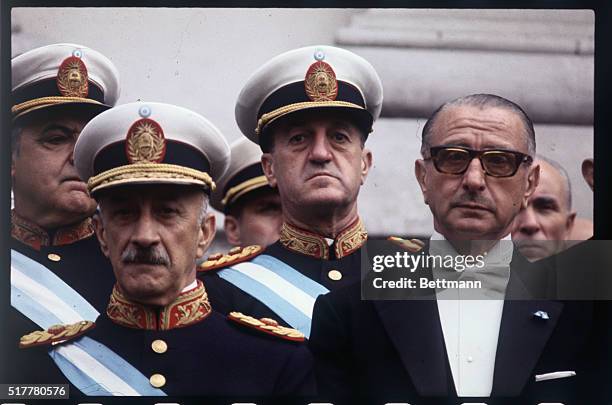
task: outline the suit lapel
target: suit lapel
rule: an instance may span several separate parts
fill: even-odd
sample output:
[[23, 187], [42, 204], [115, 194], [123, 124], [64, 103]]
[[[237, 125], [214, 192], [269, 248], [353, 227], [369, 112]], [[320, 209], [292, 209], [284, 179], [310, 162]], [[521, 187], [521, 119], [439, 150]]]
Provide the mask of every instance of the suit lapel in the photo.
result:
[[[533, 370], [562, 312], [563, 304], [559, 302], [549, 301], [505, 301], [502, 315], [496, 357], [492, 394], [498, 396], [515, 396], [520, 394], [531, 376]], [[533, 315], [538, 311], [545, 311], [550, 319], [544, 320]]]
[[452, 381], [449, 377], [449, 370], [443, 335], [440, 324], [436, 298], [429, 300], [383, 301], [374, 301], [374, 305], [389, 337], [398, 352], [402, 362], [420, 396], [433, 396], [454, 395], [454, 387], [449, 393], [449, 387], [453, 387]]

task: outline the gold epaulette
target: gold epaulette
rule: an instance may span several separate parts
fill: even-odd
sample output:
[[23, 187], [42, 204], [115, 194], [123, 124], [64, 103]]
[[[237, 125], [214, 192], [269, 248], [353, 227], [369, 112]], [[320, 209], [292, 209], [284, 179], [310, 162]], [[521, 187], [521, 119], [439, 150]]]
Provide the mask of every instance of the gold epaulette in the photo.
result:
[[305, 339], [305, 335], [298, 331], [298, 330], [282, 326], [275, 320], [270, 318], [265, 318], [257, 319], [239, 312], [229, 312], [228, 319], [237, 323], [259, 331], [268, 334], [287, 340], [299, 342], [303, 342]]
[[253, 245], [245, 247], [235, 247], [229, 250], [228, 254], [217, 253], [209, 256], [198, 268], [198, 272], [202, 272], [214, 270], [246, 261], [260, 254], [264, 249], [258, 245]]
[[417, 253], [422, 250], [425, 245], [424, 242], [418, 239], [411, 239], [409, 240], [398, 237], [391, 236], [386, 239], [409, 251], [413, 253]]
[[19, 344], [19, 348], [26, 348], [44, 345], [57, 345], [73, 339], [82, 335], [95, 327], [95, 323], [91, 321], [81, 321], [73, 324], [61, 325], [54, 325], [45, 330], [35, 331], [21, 337]]

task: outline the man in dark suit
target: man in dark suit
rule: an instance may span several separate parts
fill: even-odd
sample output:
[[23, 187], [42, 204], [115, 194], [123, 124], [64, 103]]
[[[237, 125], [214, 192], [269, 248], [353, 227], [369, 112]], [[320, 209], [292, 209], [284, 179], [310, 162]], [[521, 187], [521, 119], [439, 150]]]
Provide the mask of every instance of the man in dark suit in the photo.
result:
[[[514, 217], [537, 186], [539, 169], [533, 162], [535, 139], [532, 122], [519, 106], [498, 96], [478, 94], [464, 97], [448, 102], [435, 111], [423, 129], [421, 159], [415, 162], [415, 173], [425, 200], [433, 214], [435, 232], [426, 249], [426, 254], [454, 257], [470, 255], [483, 257], [485, 273], [479, 270], [459, 272], [435, 267], [426, 270], [434, 279], [445, 273], [449, 279], [480, 278], [484, 282], [480, 290], [440, 289], [420, 289], [420, 300], [383, 300], [361, 301], [359, 284], [319, 297], [316, 305], [310, 345], [315, 355], [317, 378], [323, 396], [338, 393], [371, 401], [419, 401], [425, 398], [470, 398], [507, 397], [511, 403], [551, 402], [580, 400], [591, 369], [592, 307], [590, 302], [568, 303], [544, 301], [546, 289], [541, 287], [548, 279], [547, 267], [531, 265], [513, 248], [509, 235]], [[371, 277], [367, 276], [362, 291], [367, 299]]]

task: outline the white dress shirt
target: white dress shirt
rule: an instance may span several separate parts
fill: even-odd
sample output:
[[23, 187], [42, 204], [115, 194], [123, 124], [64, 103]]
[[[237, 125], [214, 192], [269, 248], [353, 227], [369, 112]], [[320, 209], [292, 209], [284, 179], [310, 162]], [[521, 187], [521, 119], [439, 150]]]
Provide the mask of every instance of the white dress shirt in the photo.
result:
[[[497, 345], [504, 302], [503, 300], [509, 276], [513, 247], [509, 234], [502, 243], [498, 242], [485, 254], [484, 269], [464, 269], [461, 278], [482, 280], [482, 289], [454, 289], [436, 290], [437, 304], [449, 362], [457, 394], [461, 396], [486, 397], [491, 395]], [[429, 255], [458, 255], [454, 248], [441, 234], [434, 232], [431, 239]], [[433, 268], [434, 277], [447, 270]]]

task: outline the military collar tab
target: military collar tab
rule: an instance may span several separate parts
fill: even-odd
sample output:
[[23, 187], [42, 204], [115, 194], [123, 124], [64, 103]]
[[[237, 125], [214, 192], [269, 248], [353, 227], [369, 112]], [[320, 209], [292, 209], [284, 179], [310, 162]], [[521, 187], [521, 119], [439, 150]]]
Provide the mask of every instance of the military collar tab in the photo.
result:
[[122, 294], [115, 285], [107, 309], [107, 314], [112, 321], [120, 325], [136, 329], [155, 330], [167, 330], [189, 326], [205, 319], [212, 312], [208, 297], [202, 282], [198, 280], [197, 288], [182, 293], [170, 304], [161, 308], [155, 308], [131, 302]]
[[94, 228], [90, 217], [78, 223], [58, 229], [51, 235], [45, 230], [39, 226], [17, 215], [14, 210], [11, 213], [11, 236], [15, 239], [27, 245], [36, 250], [40, 250], [43, 246], [58, 246], [71, 244], [94, 235]]
[[354, 222], [341, 232], [337, 236], [331, 246], [327, 242], [325, 237], [309, 231], [298, 228], [286, 222], [281, 226], [279, 242], [286, 248], [295, 252], [320, 259], [328, 260], [333, 257], [340, 259], [350, 254], [360, 248], [367, 241], [367, 231], [359, 217]]

